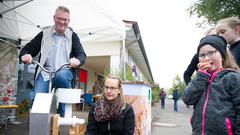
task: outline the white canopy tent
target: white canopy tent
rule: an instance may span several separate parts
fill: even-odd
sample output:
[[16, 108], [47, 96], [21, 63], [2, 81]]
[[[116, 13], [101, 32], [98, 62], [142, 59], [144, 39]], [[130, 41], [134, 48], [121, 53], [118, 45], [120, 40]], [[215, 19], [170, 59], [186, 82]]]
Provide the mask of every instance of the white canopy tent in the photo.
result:
[[[125, 39], [125, 26], [122, 20], [112, 13], [114, 12], [105, 4], [104, 0], [98, 1], [100, 0], [56, 0], [52, 1], [46, 0], [35, 0], [28, 2], [21, 0], [4, 0], [0, 5], [0, 11], [1, 15], [0, 22], [0, 37], [5, 38], [10, 38], [10, 39], [26, 41], [30, 40], [39, 32], [45, 27], [53, 24], [53, 16], [56, 8], [61, 5], [66, 6], [70, 11], [70, 22], [69, 26], [79, 35], [82, 42], [90, 42], [113, 41], [121, 41]], [[13, 7], [20, 5], [22, 5], [16, 8]], [[8, 9], [10, 11], [5, 13]], [[25, 2], [27, 4], [21, 4]], [[10, 8], [14, 8], [11, 11]]]
[[[0, 5], [0, 40], [3, 41], [3, 38], [14, 39], [12, 40], [20, 41], [19, 46], [25, 45], [28, 41], [32, 39], [36, 34], [46, 27], [53, 24], [53, 16], [56, 8], [61, 5], [66, 6], [70, 11], [70, 22], [69, 26], [79, 35], [80, 39], [83, 44], [90, 42], [107, 42], [118, 41], [122, 42], [121, 58], [122, 62], [121, 67], [125, 72], [125, 60], [122, 58], [125, 58], [125, 40], [126, 36], [125, 25], [123, 21], [115, 15], [113, 11], [108, 7], [104, 0], [55, 0], [48, 1], [50, 0], [4, 0]], [[124, 71], [124, 79], [126, 75]]]

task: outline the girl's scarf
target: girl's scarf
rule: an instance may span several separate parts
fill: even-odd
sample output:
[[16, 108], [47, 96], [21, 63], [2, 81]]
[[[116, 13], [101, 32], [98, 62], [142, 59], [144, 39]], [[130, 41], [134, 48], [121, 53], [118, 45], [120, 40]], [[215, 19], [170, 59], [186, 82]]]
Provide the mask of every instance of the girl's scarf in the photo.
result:
[[104, 97], [99, 99], [96, 103], [94, 110], [94, 114], [95, 120], [99, 122], [103, 122], [111, 120], [115, 120], [117, 119], [121, 116], [122, 110], [121, 101], [119, 95], [118, 98], [115, 100], [110, 104], [108, 102]]

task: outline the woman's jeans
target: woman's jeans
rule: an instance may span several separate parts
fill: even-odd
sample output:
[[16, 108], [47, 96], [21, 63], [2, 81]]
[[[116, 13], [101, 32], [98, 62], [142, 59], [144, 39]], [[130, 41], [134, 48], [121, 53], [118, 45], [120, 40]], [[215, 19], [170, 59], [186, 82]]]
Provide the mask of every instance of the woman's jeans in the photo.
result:
[[[70, 69], [63, 69], [57, 72], [52, 80], [52, 88], [72, 88], [73, 73], [72, 72]], [[30, 96], [32, 99], [33, 100], [37, 92], [38, 93], [48, 93], [49, 83], [49, 81], [44, 81], [41, 73], [38, 74], [34, 87], [34, 91], [32, 96]], [[58, 108], [57, 112], [61, 115], [59, 116], [64, 116], [65, 106], [65, 104], [61, 103], [60, 102]]]

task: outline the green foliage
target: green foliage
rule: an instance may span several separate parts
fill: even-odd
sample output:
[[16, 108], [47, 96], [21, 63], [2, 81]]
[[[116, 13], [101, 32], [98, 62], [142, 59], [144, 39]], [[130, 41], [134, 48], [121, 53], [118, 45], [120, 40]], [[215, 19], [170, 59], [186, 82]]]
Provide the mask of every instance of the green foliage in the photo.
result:
[[192, 15], [196, 15], [200, 18], [201, 17], [207, 18], [206, 19], [209, 24], [214, 24], [219, 20], [228, 17], [232, 16], [236, 16], [240, 17], [240, 1], [238, 0], [198, 0], [191, 5], [188, 10], [191, 16]]
[[105, 73], [103, 73], [105, 77], [106, 76], [109, 74], [110, 74], [110, 68], [108, 66], [106, 69], [106, 66], [103, 72]]
[[168, 95], [172, 95], [174, 90], [177, 89], [179, 90], [179, 97], [182, 97], [183, 92], [186, 87], [186, 83], [185, 85], [184, 81], [182, 81], [180, 77], [178, 76], [180, 75], [176, 75], [176, 77], [174, 78], [172, 87], [168, 90]]
[[28, 117], [29, 111], [30, 105], [31, 107], [31, 102], [29, 100], [25, 99], [19, 104], [17, 105], [19, 106], [16, 110], [16, 116], [19, 117]]
[[126, 80], [131, 81], [135, 81], [136, 80], [134, 76], [133, 75], [131, 67], [127, 64], [126, 65]]
[[[136, 81], [135, 77], [133, 76], [131, 67], [127, 64], [126, 65], [126, 80], [129, 81]], [[117, 75], [122, 79], [120, 80], [124, 80], [123, 72], [122, 68], [118, 70], [118, 69], [113, 70], [111, 74], [113, 74]], [[104, 76], [108, 76], [106, 75], [110, 74], [110, 69], [109, 68], [105, 68], [104, 71]]]
[[154, 85], [152, 88], [152, 103], [160, 102], [159, 101], [159, 95], [160, 89], [159, 85]]

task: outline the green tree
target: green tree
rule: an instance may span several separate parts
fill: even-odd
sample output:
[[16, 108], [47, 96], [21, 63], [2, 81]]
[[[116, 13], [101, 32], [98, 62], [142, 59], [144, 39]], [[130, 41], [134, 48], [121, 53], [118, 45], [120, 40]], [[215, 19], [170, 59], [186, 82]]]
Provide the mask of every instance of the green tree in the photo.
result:
[[183, 92], [186, 87], [185, 83], [183, 82], [185, 81], [182, 81], [178, 74], [177, 74], [173, 81], [172, 87], [168, 90], [168, 94], [171, 95], [172, 95], [174, 90], [177, 88], [178, 88], [179, 92], [179, 97], [182, 97]]
[[160, 89], [159, 84], [153, 84], [152, 87], [152, 104], [159, 102], [159, 95]]
[[192, 15], [196, 15], [200, 18], [201, 17], [207, 19], [204, 21], [206, 21], [210, 24], [214, 24], [219, 20], [228, 17], [232, 16], [236, 16], [240, 17], [240, 0], [198, 0], [192, 4], [189, 8], [188, 10], [190, 14], [190, 16]]
[[[128, 65], [126, 65], [126, 79], [125, 77], [126, 80], [124, 81], [136, 81], [136, 79], [132, 72], [132, 70], [130, 66]], [[114, 72], [111, 73], [112, 74], [119, 76], [123, 81], [124, 79], [123, 74], [123, 70], [121, 69], [115, 69]], [[106, 75], [110, 74], [110, 69], [111, 68], [107, 67], [104, 69], [104, 76], [108, 76]]]

